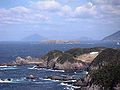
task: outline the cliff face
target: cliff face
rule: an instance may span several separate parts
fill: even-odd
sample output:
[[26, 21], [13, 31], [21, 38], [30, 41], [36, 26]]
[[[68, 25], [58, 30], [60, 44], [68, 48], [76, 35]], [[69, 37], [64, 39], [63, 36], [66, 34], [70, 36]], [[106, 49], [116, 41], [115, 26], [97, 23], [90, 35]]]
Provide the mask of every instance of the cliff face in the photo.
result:
[[90, 82], [88, 83], [92, 85], [88, 86], [91, 87], [93, 86], [94, 88], [96, 85], [100, 87], [101, 88], [103, 89], [101, 90], [120, 90], [117, 88], [120, 88], [118, 85], [120, 84], [120, 49], [111, 49], [109, 48], [104, 50], [94, 59], [89, 68], [89, 73], [87, 77], [88, 78], [90, 79], [86, 80]]
[[[102, 50], [104, 49], [102, 48], [89, 48], [85, 49], [77, 48], [73, 48], [75, 49], [70, 49], [70, 50], [63, 52], [62, 52], [58, 50], [54, 50], [49, 52], [41, 58], [41, 60], [43, 63], [44, 64], [39, 66], [41, 67], [45, 67], [55, 69], [59, 69], [74, 71], [82, 69], [85, 69], [88, 65], [89, 64], [85, 61], [89, 60], [90, 62], [98, 55], [92, 55], [96, 52], [95, 51], [98, 53]], [[85, 56], [82, 54], [86, 54]]]
[[120, 31], [117, 32], [104, 38], [103, 40], [106, 41], [114, 41], [119, 42], [120, 40]]
[[117, 50], [108, 48], [108, 49], [103, 50], [93, 61], [91, 64], [89, 69], [91, 70], [98, 69], [102, 68], [102, 67], [107, 65], [110, 64], [120, 62], [120, 50]]
[[54, 50], [49, 52], [40, 58], [33, 58], [29, 56], [30, 57], [22, 58], [20, 57], [16, 58], [16, 61], [12, 62], [11, 65], [21, 65], [32, 64], [36, 64], [37, 66], [37, 67], [41, 68], [45, 67], [43, 68], [59, 69], [65, 70], [68, 71], [74, 71], [86, 69], [88, 66], [101, 51], [105, 49], [103, 48], [85, 48], [87, 49], [83, 48], [76, 48], [63, 52], [58, 50]]
[[74, 59], [74, 56], [68, 53], [63, 53], [62, 51], [56, 50], [54, 50], [49, 52], [41, 58], [41, 60], [43, 63], [43, 65], [38, 65], [41, 67], [45, 67], [53, 69], [61, 69], [69, 71], [70, 70], [71, 71], [78, 70], [79, 68], [79, 70], [83, 68], [85, 65], [86, 64], [81, 61], [77, 61], [79, 60]]

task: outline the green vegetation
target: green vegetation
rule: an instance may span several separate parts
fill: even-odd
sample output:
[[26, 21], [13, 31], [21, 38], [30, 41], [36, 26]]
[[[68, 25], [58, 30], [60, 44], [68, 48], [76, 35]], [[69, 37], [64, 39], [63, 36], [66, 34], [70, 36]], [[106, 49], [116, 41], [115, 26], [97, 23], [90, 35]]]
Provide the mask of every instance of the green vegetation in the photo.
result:
[[57, 62], [61, 64], [64, 64], [64, 62], [69, 61], [67, 62], [75, 63], [76, 60], [75, 60], [71, 54], [65, 53], [57, 59]]
[[63, 52], [58, 50], [54, 50], [49, 52], [44, 56], [42, 58], [43, 60], [48, 61], [49, 61], [56, 58], [60, 56], [62, 56]]
[[85, 63], [80, 60], [78, 60], [74, 59], [74, 58], [71, 54], [65, 53], [63, 53], [62, 56], [60, 56], [57, 60], [58, 63], [63, 64], [67, 61], [71, 63], [81, 63], [85, 65], [87, 63]]
[[[103, 90], [115, 90], [112, 88], [116, 87], [117, 84], [120, 83], [120, 51], [115, 49], [109, 49], [111, 48], [107, 49], [106, 49], [100, 53], [92, 63], [91, 63], [90, 67], [89, 71], [90, 69], [89, 73], [91, 78], [91, 83], [92, 83], [101, 87], [102, 87]], [[99, 68], [94, 68], [97, 67]]]
[[68, 53], [74, 56], [74, 57], [79, 56], [79, 55], [88, 53], [93, 52], [99, 52], [103, 49], [105, 48], [95, 47], [97, 48], [74, 48], [67, 51], [64, 53]]
[[91, 69], [92, 71], [93, 67], [97, 67], [101, 68], [106, 65], [109, 64], [113, 63], [117, 61], [118, 62], [120, 62], [120, 50], [118, 49], [119, 50], [108, 48], [104, 50], [94, 59], [95, 60], [91, 63], [90, 67], [90, 71]]
[[115, 88], [117, 84], [120, 83], [120, 63], [116, 64], [114, 64], [116, 63], [105, 66], [101, 69], [96, 70], [92, 71], [90, 75], [92, 79], [93, 80], [91, 80], [93, 84], [98, 85], [105, 88], [102, 89], [105, 90], [113, 90], [114, 86]]
[[56, 50], [51, 51], [47, 53], [47, 54], [40, 58], [43, 59], [43, 60], [48, 62], [51, 61], [53, 59], [58, 58], [57, 61], [58, 63], [62, 64], [67, 61], [71, 63], [76, 63], [76, 62], [85, 64], [85, 63], [79, 60], [76, 60], [75, 57], [80, 55], [83, 54], [92, 52], [96, 52], [94, 51], [98, 52], [102, 49], [100, 48], [75, 48], [71, 49], [67, 51], [66, 51], [63, 53], [62, 51]]

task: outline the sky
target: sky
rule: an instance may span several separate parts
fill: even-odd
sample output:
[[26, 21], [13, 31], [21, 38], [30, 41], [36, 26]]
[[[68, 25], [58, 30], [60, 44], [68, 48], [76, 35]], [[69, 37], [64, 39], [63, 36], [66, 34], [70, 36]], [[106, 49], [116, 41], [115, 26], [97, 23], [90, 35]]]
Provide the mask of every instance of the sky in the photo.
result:
[[28, 35], [38, 34], [42, 36], [51, 40], [56, 40], [54, 39], [61, 40], [76, 40], [87, 37], [97, 40], [101, 40], [104, 37], [120, 30], [120, 0], [0, 0], [0, 41], [18, 41], [25, 37], [30, 36]]

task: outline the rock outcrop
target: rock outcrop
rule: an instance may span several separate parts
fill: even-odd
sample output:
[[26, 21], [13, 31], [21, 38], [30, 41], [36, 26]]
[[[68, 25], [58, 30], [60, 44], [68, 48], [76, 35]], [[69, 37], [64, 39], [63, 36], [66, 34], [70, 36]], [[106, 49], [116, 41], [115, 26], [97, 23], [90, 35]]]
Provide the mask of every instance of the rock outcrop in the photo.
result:
[[17, 57], [16, 60], [9, 64], [14, 65], [24, 65], [33, 64], [38, 65], [42, 63], [38, 60], [40, 59], [34, 58], [30, 57], [32, 56], [28, 56], [24, 58], [20, 57]]
[[67, 71], [70, 71], [68, 70], [72, 71], [76, 71], [82, 69], [86, 67], [86, 63], [83, 62], [79, 60], [76, 60], [71, 54], [65, 53], [57, 59], [57, 62], [55, 66], [56, 68], [63, 69]]
[[71, 76], [50, 76], [46, 78], [48, 79], [55, 80], [66, 81], [71, 80], [75, 80], [75, 78]]
[[[58, 50], [54, 50], [47, 53], [47, 54], [40, 58], [42, 59], [40, 59], [43, 63], [43, 65], [41, 66], [54, 69], [55, 68], [55, 64], [58, 57], [62, 56], [63, 52]], [[40, 64], [39, 66], [41, 67]]]
[[[88, 66], [88, 62], [86, 61], [89, 61], [89, 64], [99, 53], [100, 52], [105, 48], [85, 48], [87, 49], [83, 48], [73, 48], [75, 49], [71, 49], [67, 51], [63, 52], [58, 50], [54, 50], [49, 52], [45, 55], [43, 57], [42, 56], [40, 60], [43, 62], [42, 65], [38, 65], [38, 67], [45, 67], [53, 69], [58, 69], [62, 70], [60, 69], [67, 71], [75, 71], [79, 70], [84, 69]], [[80, 56], [84, 56], [85, 53], [86, 55], [87, 56], [80, 58]], [[97, 51], [97, 55], [96, 53]], [[87, 57], [89, 58], [86, 58]]]
[[36, 68], [44, 68], [55, 69], [60, 70], [71, 71], [75, 72], [73, 71], [77, 71], [85, 69], [88, 67], [89, 63], [91, 63], [96, 56], [103, 50], [105, 49], [103, 48], [75, 48], [68, 50], [64, 52], [57, 50], [53, 50], [49, 52], [43, 56], [39, 58], [33, 58], [29, 56], [24, 58], [20, 57], [17, 57], [16, 60], [11, 63], [8, 64], [11, 65], [24, 65], [33, 64], [37, 65]]

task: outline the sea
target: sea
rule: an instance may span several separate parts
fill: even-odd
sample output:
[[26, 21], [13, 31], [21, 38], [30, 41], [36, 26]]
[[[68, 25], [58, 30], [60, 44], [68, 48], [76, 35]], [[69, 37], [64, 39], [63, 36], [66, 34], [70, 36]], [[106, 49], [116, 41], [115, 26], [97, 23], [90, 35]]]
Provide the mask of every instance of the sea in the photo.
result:
[[[24, 66], [0, 66], [0, 90], [74, 90], [74, 88], [78, 88], [69, 84], [69, 85], [64, 82], [55, 80], [45, 79], [49, 76], [70, 76], [74, 77], [78, 79], [84, 76], [85, 75], [84, 71], [72, 72], [65, 72], [62, 70], [54, 70], [42, 68], [35, 68], [35, 66], [33, 65], [28, 65]], [[82, 42], [79, 44], [47, 44], [31, 42], [0, 42], [0, 64], [15, 61], [16, 57], [18, 57], [19, 56], [24, 58], [25, 57], [29, 56], [37, 58], [42, 56], [52, 50], [59, 50], [64, 51], [68, 50], [72, 48], [86, 48], [99, 47], [116, 48], [120, 48], [120, 45], [114, 42], [100, 42], [97, 41], [93, 42]], [[32, 75], [39, 78], [35, 80], [30, 80], [26, 79], [27, 76], [32, 74]], [[8, 79], [12, 79], [10, 81], [6, 80]]]

